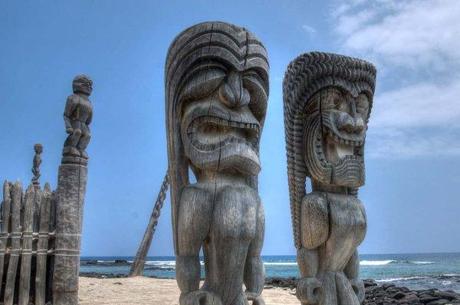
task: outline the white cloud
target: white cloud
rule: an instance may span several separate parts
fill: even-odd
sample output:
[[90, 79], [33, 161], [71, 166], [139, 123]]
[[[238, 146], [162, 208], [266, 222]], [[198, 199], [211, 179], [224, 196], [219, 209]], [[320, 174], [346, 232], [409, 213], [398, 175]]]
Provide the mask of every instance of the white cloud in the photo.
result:
[[379, 56], [393, 64], [404, 65], [412, 67], [419, 65], [436, 64], [445, 60], [450, 60], [460, 63], [460, 12], [460, 0], [430, 0], [388, 1], [379, 1], [373, 0], [365, 7], [360, 4], [348, 9], [337, 15], [337, 32], [342, 35], [344, 47], [355, 51], [368, 53], [374, 56]]
[[312, 35], [316, 34], [317, 30], [316, 32], [316, 29], [308, 25], [304, 24], [303, 26], [302, 24], [302, 28], [307, 34]]
[[375, 97], [374, 113], [372, 115], [372, 126], [376, 128], [401, 128], [434, 127], [460, 127], [460, 77], [446, 84], [436, 84], [427, 82], [423, 82], [410, 86], [400, 88], [382, 93]]
[[460, 142], [458, 141], [460, 133], [453, 132], [448, 130], [440, 131], [436, 134], [429, 133], [425, 134], [418, 132], [411, 132], [407, 130], [393, 129], [390, 128], [385, 130], [379, 129], [370, 130], [367, 139], [366, 155], [371, 158], [403, 158], [426, 157], [456, 156], [460, 155]]
[[[332, 13], [334, 19], [335, 29], [345, 53], [372, 59], [377, 65], [378, 70], [385, 72], [380, 74], [378, 87], [388, 88], [375, 96], [374, 108], [370, 124], [369, 144], [373, 149], [368, 151], [371, 157], [407, 157], [437, 155], [460, 155], [460, 56], [460, 0], [409, 0], [405, 1], [387, 0], [360, 1], [340, 1]], [[396, 83], [394, 79], [401, 79], [401, 83]]]

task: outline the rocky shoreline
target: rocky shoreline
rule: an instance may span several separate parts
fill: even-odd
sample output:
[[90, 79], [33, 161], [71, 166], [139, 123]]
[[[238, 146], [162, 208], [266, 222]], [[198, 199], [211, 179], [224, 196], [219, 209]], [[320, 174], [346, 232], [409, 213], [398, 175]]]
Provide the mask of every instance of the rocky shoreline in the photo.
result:
[[[437, 305], [460, 304], [460, 294], [456, 293], [453, 291], [442, 291], [437, 289], [415, 290], [411, 290], [406, 287], [400, 287], [387, 283], [380, 285], [375, 281], [367, 278], [364, 282], [366, 294], [364, 305], [384, 305], [388, 304], [415, 305]], [[279, 287], [291, 289], [295, 289], [297, 281], [297, 278], [267, 278], [265, 289]]]
[[[375, 281], [370, 279], [364, 280], [366, 292], [366, 297], [363, 305], [385, 305], [390, 304], [413, 305], [460, 305], [460, 294], [453, 291], [442, 291], [437, 289], [411, 290], [405, 287], [400, 287], [393, 284], [386, 283], [381, 285]], [[282, 288], [292, 290], [296, 288], [297, 279], [292, 277], [290, 278], [271, 277], [273, 278], [266, 278], [265, 289]], [[88, 273], [81, 273], [80, 276], [94, 278], [125, 278], [127, 275], [115, 274], [103, 274], [90, 272]]]

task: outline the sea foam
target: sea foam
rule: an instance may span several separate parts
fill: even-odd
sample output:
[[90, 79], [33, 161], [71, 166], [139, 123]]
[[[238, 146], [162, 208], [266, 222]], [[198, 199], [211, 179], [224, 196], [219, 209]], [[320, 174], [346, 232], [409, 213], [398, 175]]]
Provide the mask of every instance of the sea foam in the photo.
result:
[[370, 260], [362, 260], [361, 262], [360, 260], [360, 265], [363, 266], [382, 266], [397, 262], [394, 260], [374, 260], [376, 261]]

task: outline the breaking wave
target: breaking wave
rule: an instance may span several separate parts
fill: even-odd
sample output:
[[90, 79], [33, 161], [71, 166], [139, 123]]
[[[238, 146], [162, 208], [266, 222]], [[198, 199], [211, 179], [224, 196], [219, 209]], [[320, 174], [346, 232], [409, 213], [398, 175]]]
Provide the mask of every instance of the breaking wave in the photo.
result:
[[398, 261], [394, 260], [374, 260], [376, 261], [370, 260], [362, 260], [361, 262], [360, 260], [360, 265], [363, 266], [380, 266], [387, 265], [392, 263], [396, 263]]
[[360, 261], [360, 266], [383, 266], [391, 264], [406, 264], [421, 265], [425, 265], [434, 264], [434, 262], [428, 261], [420, 261], [400, 260], [364, 260]]

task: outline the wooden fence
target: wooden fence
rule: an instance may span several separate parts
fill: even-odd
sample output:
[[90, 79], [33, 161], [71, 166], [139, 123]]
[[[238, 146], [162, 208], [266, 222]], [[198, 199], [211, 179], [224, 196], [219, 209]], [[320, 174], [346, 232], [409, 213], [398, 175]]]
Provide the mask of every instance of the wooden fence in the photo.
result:
[[0, 304], [7, 305], [31, 305], [43, 305], [52, 303], [53, 268], [55, 229], [56, 223], [54, 194], [47, 183], [42, 191], [38, 185], [30, 185], [24, 193], [22, 186], [19, 182], [13, 183], [6, 181], [3, 186], [3, 199], [1, 205], [0, 260]]

